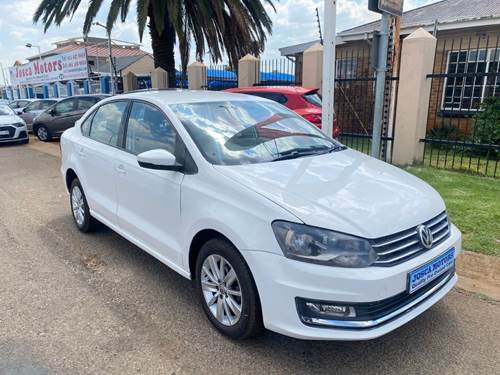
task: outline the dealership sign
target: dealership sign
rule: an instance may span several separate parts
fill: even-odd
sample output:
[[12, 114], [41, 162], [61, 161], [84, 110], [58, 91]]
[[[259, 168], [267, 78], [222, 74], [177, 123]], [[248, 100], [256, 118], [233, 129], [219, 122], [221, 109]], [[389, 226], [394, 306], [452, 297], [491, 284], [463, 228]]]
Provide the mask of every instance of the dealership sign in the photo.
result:
[[41, 60], [34, 61], [18, 66], [13, 67], [9, 69], [11, 82], [12, 85], [23, 85], [47, 83], [57, 81], [79, 79], [88, 78], [88, 66], [86, 49], [84, 48], [65, 53], [48, 57]]
[[395, 16], [402, 16], [403, 12], [404, 0], [369, 0], [368, 4], [369, 10], [376, 12], [383, 13], [387, 13], [391, 14]]

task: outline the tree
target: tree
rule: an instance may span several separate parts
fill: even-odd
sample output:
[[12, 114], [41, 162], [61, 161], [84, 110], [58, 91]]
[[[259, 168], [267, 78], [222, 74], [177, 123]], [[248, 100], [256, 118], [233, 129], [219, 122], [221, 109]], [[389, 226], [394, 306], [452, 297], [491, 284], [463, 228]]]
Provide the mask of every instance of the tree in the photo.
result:
[[[170, 86], [175, 88], [175, 64], [174, 47], [177, 40], [179, 44], [183, 69], [187, 64], [191, 41], [193, 41], [197, 58], [201, 60], [207, 51], [214, 62], [220, 62], [226, 53], [230, 63], [235, 68], [240, 58], [249, 53], [258, 55], [263, 51], [267, 36], [271, 32], [272, 22], [264, 6], [267, 2], [274, 11], [273, 0], [137, 0], [137, 22], [139, 35], [141, 42], [146, 27], [148, 27], [151, 37], [155, 67], [161, 67], [168, 72]], [[43, 22], [45, 32], [51, 25], [60, 25], [65, 18], [71, 18], [82, 4], [82, 0], [42, 0], [33, 17], [34, 22]], [[119, 18], [124, 23], [131, 7], [131, 0], [110, 0], [106, 26], [109, 33]], [[88, 6], [83, 27], [83, 34], [87, 35], [91, 29], [92, 23], [106, 1], [102, 0], [88, 0]]]

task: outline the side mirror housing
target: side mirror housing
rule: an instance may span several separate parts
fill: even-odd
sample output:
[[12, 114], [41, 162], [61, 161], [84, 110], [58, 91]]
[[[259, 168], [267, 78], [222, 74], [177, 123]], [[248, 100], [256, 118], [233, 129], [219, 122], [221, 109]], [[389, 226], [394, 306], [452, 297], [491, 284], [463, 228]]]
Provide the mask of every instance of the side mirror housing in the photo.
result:
[[143, 168], [156, 170], [179, 171], [183, 171], [183, 165], [177, 164], [175, 156], [170, 152], [163, 149], [155, 149], [153, 150], [147, 151], [137, 155], [137, 160], [139, 165]]
[[51, 116], [55, 116], [57, 115], [57, 111], [54, 109], [56, 108], [52, 108], [49, 112], [49, 113]]

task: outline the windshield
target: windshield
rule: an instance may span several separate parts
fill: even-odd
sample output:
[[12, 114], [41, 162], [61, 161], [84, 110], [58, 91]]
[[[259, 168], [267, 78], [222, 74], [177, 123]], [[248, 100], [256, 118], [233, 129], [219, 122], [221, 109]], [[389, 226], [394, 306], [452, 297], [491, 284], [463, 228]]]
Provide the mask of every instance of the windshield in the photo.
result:
[[13, 115], [15, 114], [13, 110], [7, 105], [0, 104], [0, 115]]
[[325, 135], [313, 125], [286, 108], [276, 103], [265, 101], [250, 101], [232, 101], [178, 104], [170, 106], [189, 133], [206, 159], [212, 164], [229, 165], [259, 163], [294, 158], [339, 150], [343, 147], [338, 143]]

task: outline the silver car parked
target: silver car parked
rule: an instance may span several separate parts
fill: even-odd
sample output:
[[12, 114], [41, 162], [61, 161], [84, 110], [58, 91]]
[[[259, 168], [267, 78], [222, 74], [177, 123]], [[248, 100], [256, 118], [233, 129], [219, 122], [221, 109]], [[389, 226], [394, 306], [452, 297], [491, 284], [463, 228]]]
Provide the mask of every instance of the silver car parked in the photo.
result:
[[41, 99], [33, 101], [24, 108], [18, 111], [18, 115], [25, 121], [29, 132], [32, 132], [33, 120], [39, 115], [49, 108], [53, 105], [57, 103], [60, 99], [54, 98], [52, 99]]

